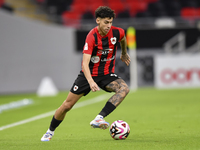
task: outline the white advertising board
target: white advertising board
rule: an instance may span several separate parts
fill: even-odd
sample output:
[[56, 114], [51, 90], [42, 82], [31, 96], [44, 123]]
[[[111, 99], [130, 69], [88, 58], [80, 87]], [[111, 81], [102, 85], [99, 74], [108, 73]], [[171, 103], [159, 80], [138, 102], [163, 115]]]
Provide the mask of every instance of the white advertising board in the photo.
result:
[[200, 54], [197, 55], [193, 54], [187, 54], [182, 55], [157, 55], [154, 57], [154, 61], [155, 87], [160, 88], [185, 88], [196, 87], [200, 87]]

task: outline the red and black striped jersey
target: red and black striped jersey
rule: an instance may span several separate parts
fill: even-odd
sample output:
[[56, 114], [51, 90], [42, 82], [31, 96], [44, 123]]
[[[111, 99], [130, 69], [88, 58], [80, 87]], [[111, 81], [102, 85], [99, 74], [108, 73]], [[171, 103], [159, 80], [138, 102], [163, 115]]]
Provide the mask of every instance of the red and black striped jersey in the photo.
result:
[[125, 35], [124, 29], [112, 26], [107, 35], [103, 36], [100, 35], [98, 31], [97, 27], [93, 28], [88, 34], [86, 38], [85, 43], [83, 50], [83, 53], [89, 54], [91, 55], [91, 59], [89, 65], [89, 66], [91, 73], [92, 76], [98, 76], [105, 75], [110, 73], [114, 73], [115, 69], [115, 63], [116, 57], [117, 45]]

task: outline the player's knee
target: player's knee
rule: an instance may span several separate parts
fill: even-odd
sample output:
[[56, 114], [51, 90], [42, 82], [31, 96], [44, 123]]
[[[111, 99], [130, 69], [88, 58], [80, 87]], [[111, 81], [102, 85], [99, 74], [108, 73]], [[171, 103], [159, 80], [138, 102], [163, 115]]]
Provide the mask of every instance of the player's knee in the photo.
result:
[[68, 102], [64, 102], [63, 105], [63, 111], [66, 112], [67, 112], [72, 109], [73, 105]]
[[128, 85], [124, 85], [123, 88], [124, 97], [128, 94], [130, 90], [129, 89]]
[[118, 89], [116, 93], [119, 93], [123, 99], [124, 98], [125, 98], [128, 93], [129, 93], [129, 89], [128, 85], [124, 84], [122, 85], [121, 85], [119, 89]]

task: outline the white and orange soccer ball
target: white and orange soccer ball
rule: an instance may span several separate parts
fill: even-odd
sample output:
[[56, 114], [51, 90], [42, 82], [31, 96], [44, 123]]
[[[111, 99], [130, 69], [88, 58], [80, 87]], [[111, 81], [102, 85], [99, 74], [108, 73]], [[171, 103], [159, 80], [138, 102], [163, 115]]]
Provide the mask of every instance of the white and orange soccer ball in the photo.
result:
[[130, 128], [127, 122], [126, 122], [122, 120], [118, 120], [114, 121], [111, 125], [109, 131], [110, 129], [110, 134], [113, 139], [119, 140], [126, 139], [128, 136], [130, 132]]

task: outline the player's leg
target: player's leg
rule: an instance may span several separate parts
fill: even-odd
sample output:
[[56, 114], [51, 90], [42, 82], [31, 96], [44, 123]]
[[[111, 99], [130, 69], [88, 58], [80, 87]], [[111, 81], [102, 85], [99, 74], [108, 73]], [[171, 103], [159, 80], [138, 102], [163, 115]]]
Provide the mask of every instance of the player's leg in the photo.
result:
[[59, 120], [63, 120], [66, 114], [70, 109], [71, 111], [71, 109], [74, 105], [83, 95], [83, 94], [78, 95], [71, 92], [70, 91], [67, 97], [67, 98], [60, 107], [56, 110], [55, 115], [54, 114], [55, 119]]
[[[114, 110], [124, 99], [129, 92], [129, 88], [128, 86], [123, 79], [120, 78], [118, 79], [114, 81], [113, 81], [106, 86], [106, 88], [108, 91], [115, 92], [115, 94], [109, 99], [107, 103], [109, 107], [113, 108], [109, 111], [108, 110], [110, 109], [105, 109], [105, 110], [103, 109], [101, 113], [100, 111], [100, 116], [101, 114], [104, 118], [105, 117], [110, 114], [112, 109]], [[110, 105], [112, 106], [109, 106]]]
[[90, 87], [86, 79], [83, 74], [84, 73], [80, 73], [74, 83], [67, 97], [67, 98], [63, 103], [56, 111], [53, 117], [49, 128], [46, 134], [45, 133], [41, 139], [41, 141], [49, 141], [52, 137], [54, 133], [54, 131], [59, 125], [63, 120], [64, 119], [66, 114], [74, 105], [84, 94], [84, 96], [87, 95], [90, 91]]
[[74, 105], [83, 95], [83, 94], [78, 95], [71, 92], [69, 92], [69, 93], [66, 100], [62, 103], [62, 104], [56, 111], [51, 121], [50, 126], [46, 133], [45, 133], [41, 139], [41, 141], [50, 141], [53, 135], [55, 130], [64, 119], [66, 114]]
[[115, 94], [109, 99], [104, 107], [101, 111], [96, 117], [93, 121], [90, 122], [90, 125], [94, 127], [99, 125], [97, 121], [100, 120], [102, 120], [103, 124], [102, 127], [98, 127], [105, 129], [109, 127], [109, 125], [103, 118], [110, 114], [123, 100], [129, 92], [129, 90], [128, 86], [123, 79], [119, 78], [120, 79], [117, 79], [108, 84], [105, 88], [106, 88], [106, 91], [115, 92]]

